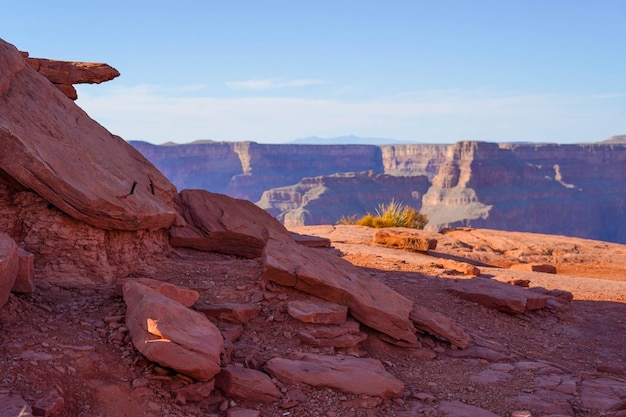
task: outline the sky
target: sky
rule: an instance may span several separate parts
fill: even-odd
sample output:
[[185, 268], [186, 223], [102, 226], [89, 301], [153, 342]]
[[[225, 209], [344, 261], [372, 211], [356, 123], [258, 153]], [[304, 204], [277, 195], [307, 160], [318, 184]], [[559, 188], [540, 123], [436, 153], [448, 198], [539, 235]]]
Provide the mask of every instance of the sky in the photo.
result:
[[575, 143], [602, 141], [613, 135], [626, 134], [626, 0], [372, 0], [213, 1], [109, 0], [105, 2], [24, 0], [7, 2], [0, 13], [0, 38], [35, 57], [73, 61], [104, 62], [118, 69], [122, 76], [100, 85], [77, 85], [79, 106], [111, 132], [129, 140], [184, 143], [199, 140], [281, 143], [308, 136], [330, 137], [353, 135], [425, 143], [452, 143], [463, 140]]

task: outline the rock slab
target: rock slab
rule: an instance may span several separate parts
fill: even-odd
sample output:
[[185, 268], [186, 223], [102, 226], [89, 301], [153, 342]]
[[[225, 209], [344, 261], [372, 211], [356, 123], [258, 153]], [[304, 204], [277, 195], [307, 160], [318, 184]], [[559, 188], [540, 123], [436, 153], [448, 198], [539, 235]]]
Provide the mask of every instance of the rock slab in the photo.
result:
[[409, 314], [413, 306], [412, 302], [374, 278], [366, 272], [344, 260], [319, 249], [305, 247], [297, 244], [292, 240], [271, 239], [266, 245], [263, 257], [265, 281], [292, 287], [325, 300], [348, 307], [349, 314], [362, 323], [396, 339], [413, 343], [417, 342], [415, 329], [409, 319]]
[[306, 300], [296, 300], [288, 303], [287, 308], [288, 314], [301, 322], [319, 324], [341, 324], [345, 322], [347, 318], [347, 307], [337, 304], [322, 301]]
[[404, 389], [404, 383], [387, 372], [380, 361], [368, 358], [358, 358], [347, 356], [328, 356], [312, 354], [302, 354], [298, 359], [272, 358], [266, 363], [265, 368], [270, 374], [284, 383], [291, 384], [303, 383], [316, 387], [329, 387], [346, 393], [357, 394], [363, 394], [385, 398], [400, 397]]
[[253, 402], [258, 402], [269, 403], [274, 402], [281, 398], [282, 394], [268, 375], [262, 372], [252, 369], [245, 368], [241, 366], [230, 364], [224, 368], [215, 378], [216, 386], [229, 396]]
[[489, 279], [477, 277], [465, 280], [460, 280], [456, 281], [445, 290], [461, 298], [478, 303], [490, 308], [509, 313], [523, 313], [528, 310], [535, 310], [545, 308], [549, 297], [545, 295], [516, 286], [514, 286]]
[[201, 314], [186, 308], [181, 304], [161, 294], [148, 286], [129, 280], [123, 286], [124, 299], [127, 305], [126, 321], [134, 346], [148, 359], [196, 379], [207, 382], [220, 372], [220, 356], [224, 348], [224, 342], [219, 329]]

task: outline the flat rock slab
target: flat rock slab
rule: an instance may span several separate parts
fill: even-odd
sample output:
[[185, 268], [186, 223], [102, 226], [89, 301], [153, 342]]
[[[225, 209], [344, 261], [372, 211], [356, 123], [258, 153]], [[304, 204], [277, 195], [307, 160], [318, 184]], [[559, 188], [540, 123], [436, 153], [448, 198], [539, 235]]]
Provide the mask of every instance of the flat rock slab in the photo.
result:
[[14, 240], [10, 236], [5, 233], [0, 233], [0, 307], [2, 307], [8, 300], [11, 291], [17, 279], [19, 267], [18, 247]]
[[266, 363], [265, 368], [271, 375], [284, 383], [291, 384], [298, 384], [302, 383], [317, 387], [326, 387], [353, 394], [363, 394], [385, 398], [402, 396], [404, 388], [404, 383], [386, 371], [384, 367], [380, 361], [368, 358], [357, 358], [349, 356], [329, 356], [310, 354], [303, 354], [297, 359], [273, 358]]
[[312, 326], [302, 330], [298, 331], [297, 336], [302, 342], [312, 346], [323, 347], [330, 347], [343, 348], [352, 347], [367, 339], [368, 335], [360, 331], [360, 327], [359, 323], [353, 320], [349, 320], [341, 325], [326, 325]]
[[123, 286], [124, 299], [127, 305], [126, 321], [134, 346], [148, 359], [183, 374], [202, 381], [209, 380], [221, 371], [220, 356], [225, 346], [219, 329], [203, 315], [188, 308], [145, 285], [129, 280]]
[[230, 364], [224, 368], [215, 378], [216, 386], [223, 391], [226, 395], [252, 402], [258, 402], [269, 403], [274, 402], [281, 398], [282, 394], [268, 375], [262, 372], [252, 369], [245, 368], [241, 366]]
[[484, 409], [457, 401], [445, 401], [440, 403], [438, 410], [443, 413], [443, 416], [448, 417], [501, 417], [496, 414]]
[[457, 280], [448, 286], [445, 290], [461, 298], [478, 303], [486, 307], [493, 308], [500, 311], [511, 313], [523, 313], [529, 310], [535, 310], [545, 308], [549, 297], [530, 290], [485, 278], [480, 277], [463, 280]]
[[101, 229], [118, 230], [162, 229], [170, 227], [177, 218], [173, 203], [177, 193], [174, 185], [138, 151], [120, 137], [114, 136], [77, 106], [44, 77], [27, 64], [19, 51], [13, 46], [0, 39], [0, 66], [2, 73], [0, 80], [0, 111], [3, 117], [0, 126], [0, 168], [16, 181], [34, 191], [69, 216]]
[[413, 325], [409, 319], [409, 314], [413, 306], [412, 302], [374, 278], [369, 274], [346, 261], [320, 249], [309, 248], [297, 244], [292, 240], [270, 240], [266, 245], [263, 258], [264, 264], [264, 278], [266, 282], [274, 282], [281, 285], [293, 287], [301, 291], [331, 302], [347, 306], [351, 315], [362, 323], [396, 339], [414, 343], [418, 340]]
[[420, 252], [425, 252], [436, 249], [437, 245], [437, 240], [420, 236], [419, 232], [415, 232], [409, 231], [392, 229], [390, 230], [378, 230], [374, 235], [374, 242], [383, 245], [401, 249]]
[[605, 411], [613, 411], [626, 409], [626, 380], [610, 378], [597, 378], [595, 379], [587, 379], [582, 382], [581, 401], [584, 407], [597, 409]]
[[288, 303], [287, 308], [288, 314], [299, 321], [307, 323], [324, 324], [341, 324], [346, 321], [348, 308], [345, 306], [320, 300], [296, 300]]
[[217, 252], [251, 259], [261, 257], [267, 240], [271, 238], [283, 238], [292, 240], [289, 232], [274, 218], [265, 211], [249, 201], [237, 199], [224, 195], [201, 190], [182, 190], [179, 197], [179, 209], [187, 224], [183, 227], [173, 227], [170, 232], [170, 244], [175, 247], [186, 247], [199, 250]]

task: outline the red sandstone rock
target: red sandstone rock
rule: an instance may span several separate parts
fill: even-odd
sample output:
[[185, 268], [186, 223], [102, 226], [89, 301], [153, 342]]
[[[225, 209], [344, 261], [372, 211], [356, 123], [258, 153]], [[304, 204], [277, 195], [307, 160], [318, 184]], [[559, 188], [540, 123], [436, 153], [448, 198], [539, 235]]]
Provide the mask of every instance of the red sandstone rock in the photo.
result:
[[0, 40], [0, 65], [2, 72], [0, 83], [0, 169], [22, 186], [33, 190], [58, 208], [72, 217], [102, 229], [131, 230], [168, 228], [176, 218], [173, 202], [176, 192], [175, 188], [155, 167], [127, 142], [113, 135], [65, 97], [47, 80], [30, 67], [13, 45]]
[[55, 390], [48, 393], [43, 397], [37, 400], [33, 406], [33, 415], [47, 417], [51, 417], [60, 413], [64, 409], [65, 403], [64, 399], [57, 390]]
[[291, 239], [289, 232], [275, 219], [266, 212], [248, 201], [235, 199], [222, 194], [211, 193], [203, 190], [184, 190], [180, 192], [179, 202], [180, 212], [188, 224], [183, 227], [173, 227], [170, 233], [170, 244], [175, 247], [187, 247], [207, 251], [211, 251], [248, 258], [256, 258], [262, 255], [266, 241], [271, 238], [282, 238]]
[[557, 274], [557, 269], [555, 266], [547, 264], [523, 263], [525, 264], [515, 264], [510, 266], [510, 269], [514, 270], [534, 272], [540, 272], [553, 274]]
[[445, 290], [464, 299], [476, 302], [485, 306], [505, 312], [514, 313], [523, 313], [528, 310], [534, 310], [545, 308], [549, 297], [530, 290], [500, 282], [484, 278], [474, 278], [455, 282]]
[[9, 393], [4, 392], [0, 392], [0, 417], [14, 417], [18, 416], [23, 417], [31, 417], [33, 416], [31, 407], [20, 395]]
[[367, 334], [360, 332], [360, 324], [352, 319], [348, 319], [343, 323], [339, 325], [322, 325], [310, 326], [298, 332], [297, 336], [302, 342], [313, 346], [324, 347], [331, 347], [343, 348], [355, 346], [368, 338]]
[[260, 412], [261, 411], [252, 409], [236, 408], [230, 408], [232, 409], [228, 409], [226, 413], [226, 417], [258, 417], [260, 416]]
[[233, 303], [228, 303], [212, 304], [202, 302], [204, 303], [196, 303], [193, 308], [209, 318], [214, 318], [227, 321], [234, 323], [243, 324], [258, 316], [261, 308], [250, 305]]
[[55, 84], [78, 84], [82, 83], [97, 84], [111, 80], [121, 75], [116, 69], [105, 63], [80, 62], [64, 61], [30, 57], [26, 56], [26, 63], [36, 71]]
[[330, 240], [331, 239], [314, 236], [299, 234], [300, 233], [291, 232], [293, 239], [298, 243], [305, 246], [312, 247], [331, 247]]
[[202, 315], [187, 308], [145, 285], [129, 280], [123, 286], [124, 298], [127, 305], [126, 321], [134, 346], [148, 359], [183, 374], [202, 381], [208, 381], [220, 371], [220, 356], [225, 345], [219, 329]]
[[277, 401], [282, 395], [276, 386], [267, 374], [253, 369], [246, 368], [232, 364], [224, 368], [215, 378], [216, 386], [224, 392], [228, 396], [246, 400], [247, 401], [269, 403]]
[[480, 269], [473, 265], [465, 262], [461, 262], [447, 259], [442, 259], [438, 261], [445, 268], [451, 269], [461, 273], [461, 274], [469, 276], [479, 276], [481, 273]]
[[444, 338], [457, 347], [464, 349], [468, 347], [471, 337], [446, 316], [440, 313], [431, 311], [426, 308], [415, 305], [410, 314], [410, 318], [414, 323], [417, 328], [433, 335]]
[[16, 281], [19, 269], [18, 248], [14, 240], [5, 233], [0, 233], [0, 308], [7, 302], [10, 293]]
[[12, 289], [13, 292], [22, 293], [31, 293], [35, 290], [34, 279], [34, 255], [31, 253], [21, 248], [18, 248], [18, 271], [15, 283]]
[[396, 339], [412, 342], [416, 342], [415, 330], [408, 317], [413, 303], [374, 278], [366, 272], [339, 258], [320, 249], [308, 248], [289, 240], [270, 240], [266, 245], [264, 253], [264, 278], [266, 282], [274, 282], [281, 285], [290, 286], [328, 301], [347, 306], [351, 315], [356, 319], [365, 324]]
[[316, 387], [326, 387], [333, 388], [346, 393], [371, 395], [385, 398], [401, 396], [404, 389], [404, 384], [392, 375], [387, 372], [380, 361], [368, 358], [358, 358], [347, 356], [329, 356], [310, 354], [303, 354], [297, 359], [273, 358], [267, 362], [265, 368], [270, 374], [286, 384], [295, 384], [304, 383]]
[[374, 236], [374, 242], [387, 246], [414, 251], [423, 252], [436, 249], [437, 244], [437, 240], [423, 237], [419, 235], [419, 232], [394, 229], [384, 229], [376, 232]]
[[307, 323], [326, 324], [341, 324], [345, 322], [347, 318], [347, 307], [342, 305], [326, 302], [321, 300], [317, 301], [311, 300], [296, 300], [288, 303], [287, 308], [288, 314], [300, 321]]
[[125, 282], [131, 280], [135, 282], [149, 287], [155, 290], [161, 294], [181, 304], [186, 307], [191, 307], [198, 300], [199, 296], [198, 292], [190, 289], [178, 287], [178, 286], [157, 280], [146, 278], [127, 278], [116, 281], [116, 294], [123, 296], [123, 289]]
[[446, 417], [469, 417], [467, 416], [476, 417], [499, 417], [498, 415], [491, 412], [487, 410], [458, 401], [444, 401], [439, 405], [438, 409], [443, 412]]
[[203, 382], [187, 385], [181, 388], [175, 390], [177, 403], [179, 401], [184, 403], [189, 402], [196, 402], [201, 401], [211, 395], [214, 389], [215, 381], [211, 380], [207, 382]]
[[297, 333], [297, 337], [305, 344], [318, 347], [325, 347], [346, 348], [355, 346], [367, 339], [368, 335], [365, 333], [360, 332], [356, 333], [349, 333], [330, 338], [319, 337], [309, 330], [302, 330]]
[[581, 400], [583, 407], [598, 409], [606, 411], [612, 411], [626, 409], [626, 381], [609, 378], [597, 378], [595, 379], [587, 379], [582, 382]]

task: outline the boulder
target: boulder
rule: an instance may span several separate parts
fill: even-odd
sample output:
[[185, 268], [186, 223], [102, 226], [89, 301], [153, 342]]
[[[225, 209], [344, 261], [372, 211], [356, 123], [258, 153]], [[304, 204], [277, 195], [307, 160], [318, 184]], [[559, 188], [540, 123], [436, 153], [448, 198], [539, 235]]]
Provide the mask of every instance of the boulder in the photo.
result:
[[286, 238], [291, 240], [290, 233], [274, 218], [266, 212], [249, 201], [236, 199], [222, 194], [217, 194], [202, 190], [182, 190], [179, 197], [179, 209], [187, 224], [183, 227], [173, 227], [170, 233], [170, 244], [175, 247], [186, 247], [200, 250], [217, 252], [247, 258], [256, 258], [261, 257], [266, 241], [271, 238]]
[[478, 303], [487, 307], [492, 308], [509, 313], [523, 313], [529, 310], [535, 310], [545, 308], [549, 297], [530, 290], [485, 278], [476, 277], [464, 280], [457, 280], [445, 290], [461, 298]]
[[197, 291], [181, 287], [165, 282], [147, 278], [127, 278], [116, 281], [116, 294], [122, 296], [123, 292], [124, 283], [130, 280], [149, 287], [155, 290], [165, 296], [181, 304], [186, 307], [190, 307], [194, 305], [199, 298], [199, 294]]
[[220, 372], [220, 356], [224, 348], [224, 342], [219, 329], [203, 315], [189, 309], [149, 287], [129, 279], [123, 286], [124, 299], [127, 305], [126, 322], [134, 347], [148, 359], [183, 374], [202, 381], [208, 381]]
[[415, 343], [417, 340], [414, 328], [408, 317], [414, 303], [377, 280], [369, 274], [346, 261], [320, 249], [310, 248], [297, 244], [292, 240], [282, 240], [272, 239], [266, 245], [263, 258], [265, 281], [291, 287], [331, 302], [347, 306], [351, 316], [370, 327], [399, 340]]
[[412, 310], [409, 317], [415, 323], [416, 328], [432, 335], [446, 339], [452, 344], [462, 349], [468, 348], [471, 337], [465, 332], [448, 317], [441, 313], [431, 311], [424, 307], [415, 305]]
[[519, 264], [514, 264], [510, 266], [510, 269], [513, 270], [533, 272], [539, 272], [553, 274], [557, 274], [557, 269], [555, 266], [547, 264], [525, 263]]
[[245, 368], [234, 364], [230, 364], [224, 368], [215, 378], [216, 386], [229, 396], [253, 402], [271, 403], [276, 401], [281, 398], [282, 394], [268, 375], [262, 372], [252, 369]]
[[287, 304], [287, 310], [289, 315], [302, 322], [320, 324], [341, 324], [345, 322], [347, 318], [347, 307], [342, 305], [326, 302], [321, 300], [317, 301], [311, 300], [295, 300], [297, 301], [292, 301]]
[[153, 230], [170, 227], [177, 217], [173, 204], [177, 190], [154, 166], [135, 149], [121, 138], [114, 136], [61, 93], [44, 77], [29, 66], [15, 47], [0, 39], [0, 66], [2, 70], [0, 81], [0, 110], [2, 117], [0, 124], [0, 169], [16, 182], [40, 195], [63, 212], [90, 225], [107, 230]]
[[14, 240], [5, 233], [0, 233], [0, 308], [8, 301], [9, 295], [16, 281], [19, 269], [18, 248]]
[[260, 308], [252, 305], [232, 303], [226, 303], [214, 304], [202, 302], [194, 304], [194, 309], [200, 312], [209, 318], [214, 318], [234, 323], [243, 324], [258, 316], [260, 312]]
[[417, 232], [392, 229], [377, 230], [374, 236], [374, 242], [380, 244], [406, 250], [421, 252], [425, 252], [436, 249], [437, 244], [437, 240], [423, 237]]
[[298, 384], [302, 383], [317, 387], [326, 387], [336, 389], [343, 392], [353, 394], [363, 394], [385, 398], [402, 396], [404, 384], [385, 370], [381, 362], [375, 359], [365, 358], [357, 358], [349, 356], [328, 356], [312, 354], [301, 354], [295, 359], [275, 358], [271, 359], [266, 363], [265, 368], [270, 374], [282, 382], [288, 384]]
[[34, 255], [31, 253], [21, 248], [18, 248], [18, 271], [16, 279], [12, 289], [13, 292], [22, 293], [31, 293], [35, 291], [34, 278]]

